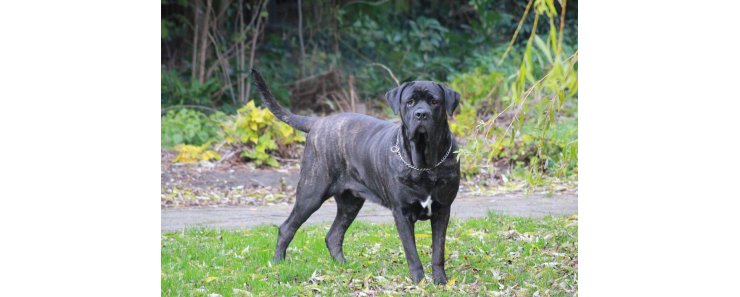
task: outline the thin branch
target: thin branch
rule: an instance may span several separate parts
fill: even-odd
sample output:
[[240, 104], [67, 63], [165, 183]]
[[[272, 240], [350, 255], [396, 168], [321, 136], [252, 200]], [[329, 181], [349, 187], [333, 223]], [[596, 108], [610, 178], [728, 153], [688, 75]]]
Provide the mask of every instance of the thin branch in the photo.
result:
[[497, 65], [501, 65], [501, 64], [513, 46], [514, 43], [525, 20], [532, 5], [533, 1], [534, 0], [530, 0], [527, 5], [520, 21], [509, 44], [501, 58], [497, 64]]
[[[223, 59], [227, 61], [234, 57], [236, 53], [234, 50], [235, 50], [237, 45], [233, 45], [233, 46], [225, 51], [221, 54]], [[214, 61], [208, 68], [206, 72], [206, 78], [211, 77], [214, 71], [221, 66], [219, 61]], [[220, 38], [221, 41], [224, 38]]]
[[[212, 43], [217, 57], [217, 62], [220, 63], [222, 71], [226, 85], [225, 87], [230, 91], [232, 101], [236, 105], [236, 101], [232, 84], [231, 80], [228, 74], [228, 61], [224, 59], [224, 58], [219, 49], [218, 44], [213, 35], [209, 31], [208, 36]], [[213, 29], [214, 33], [218, 31], [215, 27], [217, 23], [217, 18], [213, 23], [214, 28]], [[209, 75], [210, 77], [210, 72]]]
[[558, 45], [556, 52], [556, 57], [559, 57], [559, 55], [562, 50], [562, 45], [564, 28], [566, 11], [567, 0], [562, 0], [562, 5], [561, 16], [559, 32]]
[[364, 59], [364, 60], [372, 63], [374, 61], [356, 49], [346, 42], [340, 39], [339, 41], [341, 45], [343, 45], [348, 49], [349, 49], [356, 54], [361, 58]]
[[199, 8], [203, 2], [200, 0], [195, 0], [193, 7], [193, 16], [194, 20], [193, 31], [193, 49], [191, 65], [191, 80], [197, 80], [197, 69], [198, 45], [199, 27], [200, 22], [199, 21]]
[[349, 93], [351, 107], [351, 111], [353, 112], [357, 112], [356, 103], [356, 94], [354, 86], [354, 76], [351, 74], [349, 74], [348, 82], [349, 86]]
[[394, 74], [391, 69], [384, 65], [379, 63], [371, 63], [370, 66], [377, 66], [382, 68], [386, 70], [390, 75], [393, 80], [396, 84], [397, 86], [401, 86], [400, 85], [399, 81]]
[[[263, 1], [260, 5], [257, 11], [257, 21], [253, 37], [251, 43], [250, 55], [249, 64], [249, 68], [246, 70], [251, 70], [253, 67], [256, 48], [256, 42], [261, 30], [262, 19], [260, 16], [261, 12], [267, 1]], [[251, 84], [247, 82], [245, 96], [250, 96], [251, 90]], [[246, 103], [246, 97], [243, 103]], [[244, 68], [239, 70], [244, 71]]]
[[208, 46], [208, 33], [210, 30], [210, 12], [212, 9], [212, 0], [206, 0], [206, 8], [203, 23], [203, 27], [200, 32], [201, 36], [199, 39], [200, 45], [198, 67], [199, 72], [198, 79], [199, 83], [204, 83], [205, 79], [206, 69], [205, 70], [206, 57]]
[[[554, 71], [550, 70], [547, 74], [533, 84], [521, 97], [522, 98], [516, 110], [515, 114], [504, 133], [501, 139], [505, 138], [513, 126], [513, 124], [518, 116], [520, 116], [522, 109], [523, 105], [534, 89], [538, 85], [548, 77]], [[484, 135], [488, 135], [493, 127], [496, 119], [498, 118], [511, 107], [516, 103], [512, 102], [500, 113], [493, 118], [489, 120], [486, 124], [488, 126]], [[577, 51], [566, 60], [569, 63], [574, 60], [577, 56], [578, 52]]]
[[233, 150], [225, 155], [214, 163], [219, 164], [226, 160], [227, 160], [234, 156], [235, 154], [240, 153], [245, 149], [242, 147], [240, 147], [235, 150]]
[[284, 84], [286, 86], [290, 86], [296, 84], [301, 84], [309, 81], [314, 79], [318, 77], [325, 76], [330, 74], [334, 71], [333, 70], [329, 70], [329, 71], [323, 73], [319, 73], [306, 77], [300, 79], [293, 82], [289, 82]]
[[301, 162], [301, 159], [297, 159], [283, 158], [275, 156], [272, 157], [276, 159], [277, 160], [283, 162], [294, 162], [296, 163]]
[[238, 15], [239, 21], [239, 30], [240, 36], [239, 41], [236, 45], [238, 49], [237, 50], [237, 59], [238, 67], [237, 80], [238, 78], [237, 86], [239, 94], [238, 97], [239, 106], [243, 101], [245, 91], [244, 80], [244, 44], [245, 34], [244, 23], [243, 4], [243, 0], [239, 0], [239, 11]]
[[303, 77], [304, 73], [304, 69], [305, 49], [303, 35], [303, 21], [302, 4], [302, 0], [298, 0], [298, 6], [299, 28], [299, 39], [301, 54], [300, 59], [300, 63], [301, 71], [300, 76]]

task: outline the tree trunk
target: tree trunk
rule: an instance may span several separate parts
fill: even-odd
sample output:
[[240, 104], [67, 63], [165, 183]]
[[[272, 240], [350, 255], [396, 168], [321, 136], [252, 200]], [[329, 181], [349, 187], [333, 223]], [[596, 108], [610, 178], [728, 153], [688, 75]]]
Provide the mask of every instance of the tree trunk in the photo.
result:
[[200, 43], [198, 67], [199, 67], [199, 74], [198, 79], [200, 83], [205, 83], [205, 66], [207, 55], [208, 43], [208, 35], [210, 20], [210, 12], [212, 8], [212, 0], [206, 0], [206, 7], [201, 25], [200, 35], [199, 40]]
[[193, 7], [193, 22], [194, 26], [193, 37], [193, 43], [192, 48], [193, 50], [191, 68], [191, 79], [195, 81], [198, 77], [198, 71], [197, 67], [198, 63], [198, 50], [199, 46], [198, 41], [200, 27], [199, 25], [201, 21], [202, 15], [200, 12], [202, 5], [202, 0], [195, 0]]

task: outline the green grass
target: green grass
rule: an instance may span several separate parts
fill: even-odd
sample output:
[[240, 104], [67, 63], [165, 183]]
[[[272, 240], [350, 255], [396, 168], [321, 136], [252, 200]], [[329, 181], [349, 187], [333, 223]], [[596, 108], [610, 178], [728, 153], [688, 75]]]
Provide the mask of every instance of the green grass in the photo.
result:
[[404, 254], [394, 226], [373, 224], [357, 221], [351, 226], [345, 238], [344, 253], [348, 262], [344, 264], [333, 262], [323, 242], [329, 225], [305, 226], [299, 230], [289, 248], [286, 261], [275, 265], [269, 262], [274, 250], [277, 232], [277, 226], [262, 226], [248, 230], [234, 231], [211, 229], [192, 229], [180, 232], [164, 233], [161, 240], [161, 284], [163, 296], [206, 296], [214, 293], [226, 296], [364, 295], [396, 295], [400, 294], [468, 296], [472, 295], [511, 296], [569, 296], [577, 294], [578, 259], [577, 216], [536, 219], [489, 215], [486, 219], [452, 220], [447, 234], [446, 269], [450, 283], [445, 286], [431, 285], [431, 230], [427, 221], [417, 223], [416, 231], [417, 245], [427, 278], [417, 286], [411, 282]]

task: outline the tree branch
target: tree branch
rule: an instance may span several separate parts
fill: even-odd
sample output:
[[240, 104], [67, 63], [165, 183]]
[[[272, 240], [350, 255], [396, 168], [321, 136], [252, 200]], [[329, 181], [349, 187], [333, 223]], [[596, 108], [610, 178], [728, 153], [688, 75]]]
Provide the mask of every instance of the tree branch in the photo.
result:
[[391, 69], [384, 65], [379, 63], [371, 63], [370, 66], [377, 66], [382, 68], [386, 70], [390, 75], [393, 80], [396, 84], [397, 86], [401, 86], [400, 85], [399, 81], [394, 74]]

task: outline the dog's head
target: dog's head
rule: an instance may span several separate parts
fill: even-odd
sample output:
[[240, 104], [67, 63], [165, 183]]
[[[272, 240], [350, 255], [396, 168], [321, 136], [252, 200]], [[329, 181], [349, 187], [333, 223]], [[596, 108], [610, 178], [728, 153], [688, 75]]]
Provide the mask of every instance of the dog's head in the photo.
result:
[[447, 116], [453, 113], [460, 101], [460, 94], [444, 85], [429, 81], [416, 81], [409, 82], [391, 90], [386, 93], [386, 100], [396, 114], [400, 115], [407, 134], [406, 137], [413, 140], [418, 140], [425, 137], [429, 134], [435, 134], [446, 131], [437, 131], [440, 129], [449, 129], [447, 123]]

